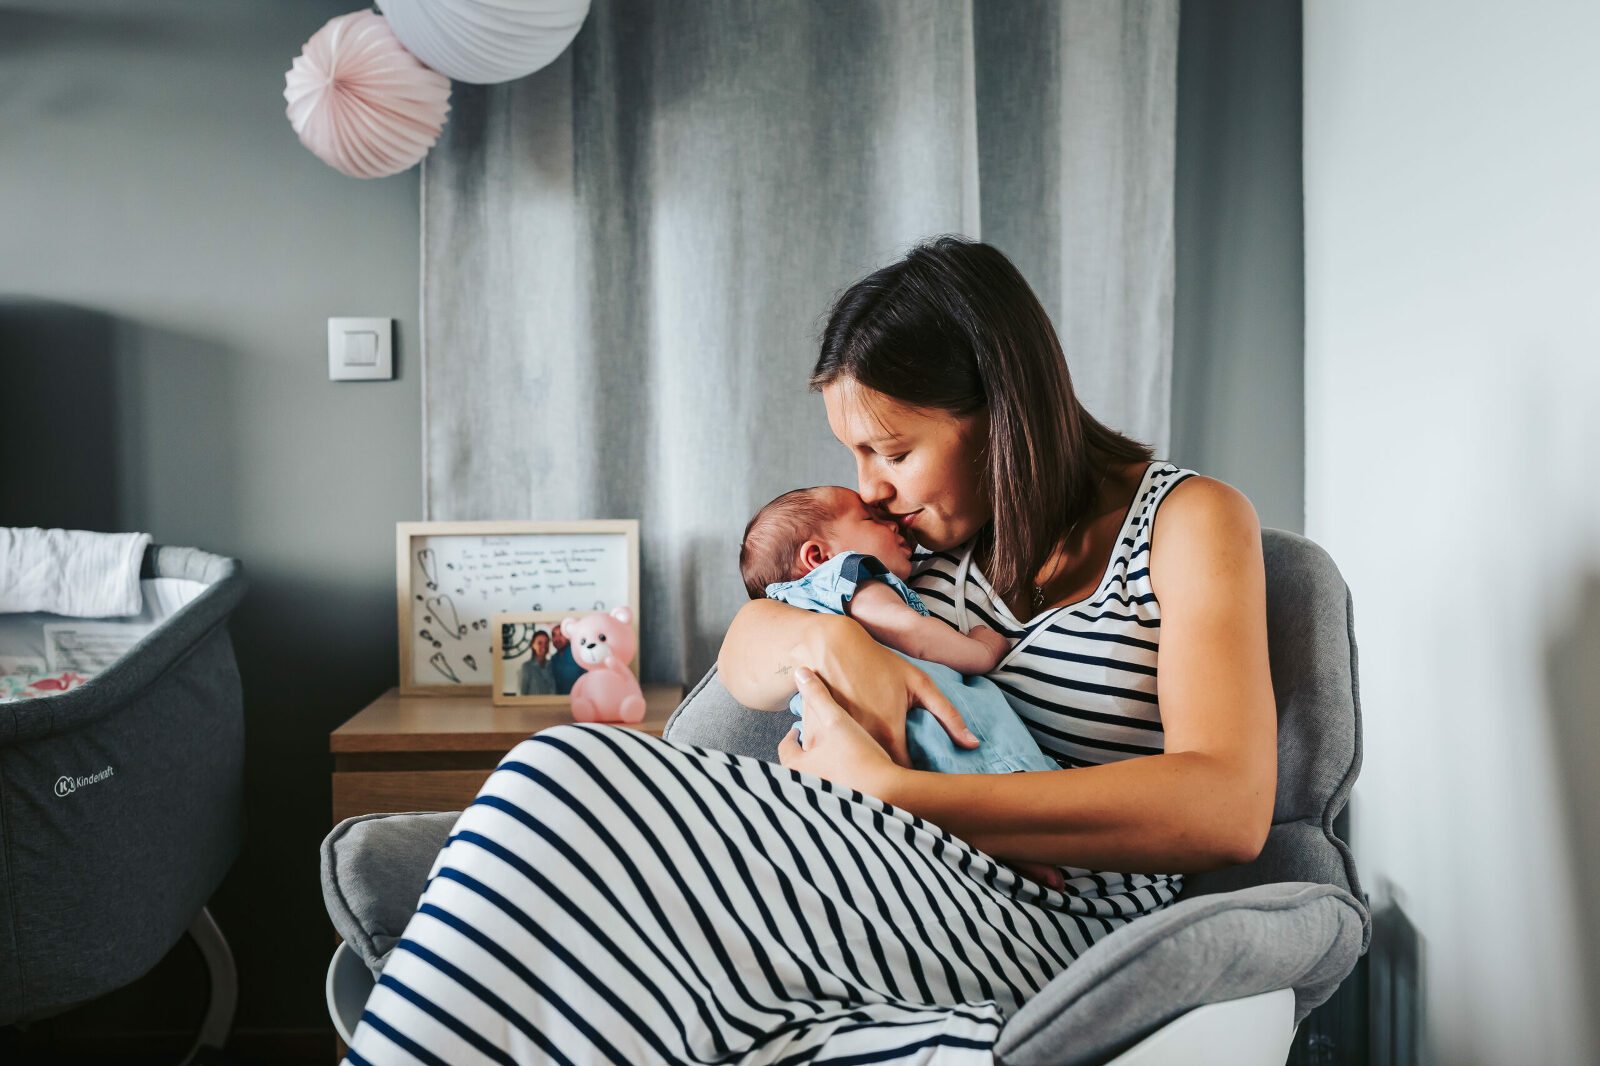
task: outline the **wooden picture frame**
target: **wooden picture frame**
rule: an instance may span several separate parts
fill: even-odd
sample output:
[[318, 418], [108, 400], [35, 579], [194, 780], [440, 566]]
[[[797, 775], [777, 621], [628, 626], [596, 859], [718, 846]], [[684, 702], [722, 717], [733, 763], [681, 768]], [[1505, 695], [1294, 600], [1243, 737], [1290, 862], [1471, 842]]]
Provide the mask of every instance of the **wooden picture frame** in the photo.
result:
[[565, 521], [401, 522], [396, 525], [397, 606], [400, 695], [492, 695], [496, 635], [492, 630], [493, 614], [532, 611], [576, 615], [626, 605], [639, 615], [639, 565], [637, 519]]

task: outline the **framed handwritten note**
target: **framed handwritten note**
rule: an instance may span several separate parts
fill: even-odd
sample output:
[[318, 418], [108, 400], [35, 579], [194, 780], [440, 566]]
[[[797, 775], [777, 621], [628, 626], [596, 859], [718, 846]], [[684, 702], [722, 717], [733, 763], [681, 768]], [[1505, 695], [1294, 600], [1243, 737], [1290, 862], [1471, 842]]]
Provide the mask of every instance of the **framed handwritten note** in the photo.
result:
[[397, 598], [401, 695], [489, 695], [492, 690], [495, 642], [501, 638], [491, 625], [494, 614], [525, 611], [579, 614], [625, 606], [639, 612], [638, 521], [630, 519], [559, 522], [430, 522], [397, 524]]

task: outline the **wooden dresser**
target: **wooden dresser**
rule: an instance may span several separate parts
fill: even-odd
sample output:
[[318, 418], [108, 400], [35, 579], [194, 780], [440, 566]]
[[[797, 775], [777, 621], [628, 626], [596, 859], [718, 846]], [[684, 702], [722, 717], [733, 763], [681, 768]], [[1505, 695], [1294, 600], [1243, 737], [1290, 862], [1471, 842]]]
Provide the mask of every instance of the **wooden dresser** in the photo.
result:
[[[334, 757], [332, 780], [332, 822], [356, 815], [383, 812], [460, 810], [468, 805], [501, 757], [516, 744], [542, 729], [572, 721], [568, 707], [495, 706], [489, 696], [401, 696], [397, 688], [389, 690], [330, 734], [330, 751]], [[682, 685], [645, 685], [647, 715], [632, 727], [658, 736], [685, 693]]]

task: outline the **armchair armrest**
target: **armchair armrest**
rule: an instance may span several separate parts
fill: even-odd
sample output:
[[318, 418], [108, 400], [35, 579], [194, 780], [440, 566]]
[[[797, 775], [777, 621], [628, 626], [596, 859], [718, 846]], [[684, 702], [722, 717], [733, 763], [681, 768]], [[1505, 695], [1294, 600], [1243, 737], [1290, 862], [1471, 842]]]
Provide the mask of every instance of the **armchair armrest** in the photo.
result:
[[1295, 998], [1294, 1025], [1329, 997], [1355, 965], [1365, 942], [1367, 915], [1360, 903], [1342, 888], [1307, 882], [1286, 882], [1184, 900], [1101, 939], [1008, 1020], [993, 1051], [997, 1066], [1082, 1066], [1105, 1062], [1192, 1008], [1292, 988]]
[[336, 825], [321, 845], [321, 879], [325, 904], [334, 927], [377, 978], [416, 908], [434, 861], [459, 816], [459, 812], [374, 814], [349, 818]]

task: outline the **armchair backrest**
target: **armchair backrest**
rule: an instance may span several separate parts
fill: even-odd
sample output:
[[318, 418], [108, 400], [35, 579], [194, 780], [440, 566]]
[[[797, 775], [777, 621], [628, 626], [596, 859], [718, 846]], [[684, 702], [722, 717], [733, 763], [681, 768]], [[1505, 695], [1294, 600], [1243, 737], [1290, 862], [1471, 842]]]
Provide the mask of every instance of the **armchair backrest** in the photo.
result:
[[1267, 528], [1262, 531], [1265, 568], [1270, 669], [1278, 712], [1278, 782], [1272, 826], [1264, 849], [1254, 862], [1185, 878], [1185, 897], [1283, 881], [1305, 881], [1336, 885], [1363, 899], [1350, 847], [1334, 833], [1334, 819], [1344, 807], [1361, 764], [1361, 732], [1352, 600], [1347, 585], [1329, 555], [1313, 541], [1288, 531]]

